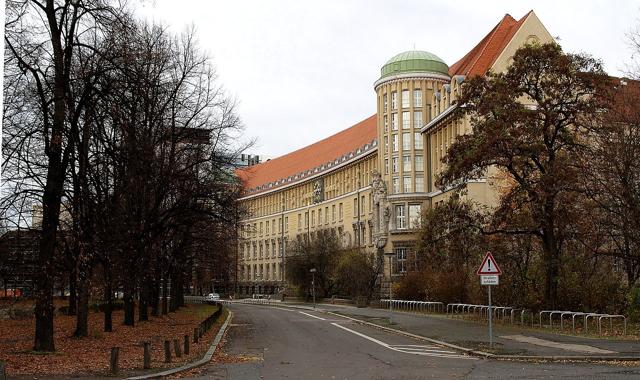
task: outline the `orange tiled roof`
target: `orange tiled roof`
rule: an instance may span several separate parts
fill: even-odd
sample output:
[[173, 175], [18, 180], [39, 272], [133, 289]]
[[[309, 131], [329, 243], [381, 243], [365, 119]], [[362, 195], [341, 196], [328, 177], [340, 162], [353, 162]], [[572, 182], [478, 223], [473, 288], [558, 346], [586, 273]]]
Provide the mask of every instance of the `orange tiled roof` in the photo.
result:
[[243, 169], [235, 171], [243, 181], [245, 189], [250, 190], [266, 184], [298, 174], [325, 164], [348, 153], [353, 152], [371, 142], [377, 138], [376, 117], [375, 114], [349, 128], [308, 146], [274, 159]]
[[449, 72], [451, 76], [458, 75], [462, 75], [469, 76], [486, 74], [500, 54], [511, 40], [513, 36], [524, 22], [531, 12], [531, 11], [517, 21], [507, 13], [500, 22], [468, 53], [465, 56], [450, 67]]

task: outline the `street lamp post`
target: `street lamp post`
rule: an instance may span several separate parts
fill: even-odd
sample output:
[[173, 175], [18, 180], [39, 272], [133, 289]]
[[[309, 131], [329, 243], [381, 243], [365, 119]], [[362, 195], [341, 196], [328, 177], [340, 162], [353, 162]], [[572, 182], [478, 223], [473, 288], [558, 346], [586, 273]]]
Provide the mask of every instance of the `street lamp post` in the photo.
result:
[[[394, 254], [393, 252], [388, 252], [388, 253], [383, 254], [389, 258], [389, 308], [392, 313], [393, 311], [393, 305], [392, 298], [393, 300], [392, 291], [392, 261]], [[391, 317], [391, 313], [389, 317], [390, 325], [392, 321]]]
[[312, 275], [312, 288], [313, 304], [314, 310], [316, 307], [315, 288], [315, 274], [316, 270], [317, 269], [313, 268], [309, 270]]

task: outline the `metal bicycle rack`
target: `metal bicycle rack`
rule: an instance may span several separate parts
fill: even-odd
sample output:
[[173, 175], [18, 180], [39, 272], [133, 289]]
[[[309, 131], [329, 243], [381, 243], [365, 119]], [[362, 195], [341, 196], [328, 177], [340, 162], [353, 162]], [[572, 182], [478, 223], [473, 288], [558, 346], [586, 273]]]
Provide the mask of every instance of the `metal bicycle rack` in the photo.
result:
[[622, 319], [623, 327], [623, 335], [626, 335], [627, 327], [627, 316], [602, 313], [580, 312], [556, 310], [544, 310], [539, 312], [539, 327], [543, 327], [542, 321], [545, 314], [548, 314], [550, 328], [554, 328], [553, 321], [553, 315], [559, 315], [559, 327], [561, 331], [564, 330], [564, 318], [571, 316], [571, 331], [575, 334], [576, 317], [581, 317], [583, 320], [584, 333], [588, 335], [589, 321], [590, 318], [597, 321], [598, 330], [598, 334], [602, 336], [602, 319], [609, 319], [609, 331], [613, 333], [613, 319]]

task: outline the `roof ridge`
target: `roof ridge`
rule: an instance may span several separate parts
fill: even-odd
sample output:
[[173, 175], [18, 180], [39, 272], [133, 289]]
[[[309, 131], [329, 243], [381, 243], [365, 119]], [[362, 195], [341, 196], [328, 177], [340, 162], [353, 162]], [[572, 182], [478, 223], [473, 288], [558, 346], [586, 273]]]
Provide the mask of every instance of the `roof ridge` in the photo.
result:
[[373, 117], [377, 117], [377, 114], [373, 114], [373, 115], [361, 120], [349, 127], [341, 130], [326, 137], [307, 145], [290, 152], [277, 157], [275, 157], [267, 161], [251, 166], [251, 169], [267, 163], [298, 153], [303, 150], [307, 149], [315, 145], [318, 145], [326, 141], [331, 139], [336, 136], [347, 133], [351, 128], [357, 126]]
[[236, 169], [236, 173], [243, 182], [245, 190], [253, 189], [259, 191], [268, 190], [263, 186], [273, 184], [277, 181], [285, 179], [319, 167], [342, 157], [370, 144], [376, 140], [377, 134], [377, 114], [374, 114], [343, 130], [291, 152], [253, 166]]
[[511, 30], [509, 31], [510, 37], [509, 35], [509, 40], [503, 45], [501, 50], [499, 54], [497, 54], [494, 56], [490, 66], [491, 67], [495, 64], [496, 60], [500, 57], [505, 48], [509, 45], [515, 36], [515, 35], [522, 25], [533, 11], [534, 10], [531, 10], [518, 20], [514, 22], [516, 23], [510, 27]]
[[[500, 27], [505, 21], [510, 19], [511, 20], [516, 21], [510, 14], [506, 13], [505, 15], [491, 32], [490, 31], [490, 36], [486, 43], [482, 48], [480, 52], [476, 57], [474, 61], [470, 67], [469, 66], [468, 72], [470, 73], [484, 53], [489, 45], [490, 45], [497, 32], [500, 28]], [[492, 63], [493, 65], [493, 60]]]

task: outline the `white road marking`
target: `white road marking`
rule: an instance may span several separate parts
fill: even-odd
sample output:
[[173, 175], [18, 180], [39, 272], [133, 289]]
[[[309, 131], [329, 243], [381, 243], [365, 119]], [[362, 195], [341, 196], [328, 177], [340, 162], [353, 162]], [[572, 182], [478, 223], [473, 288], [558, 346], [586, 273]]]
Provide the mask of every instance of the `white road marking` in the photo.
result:
[[500, 338], [508, 339], [540, 346], [548, 347], [557, 348], [565, 350], [595, 354], [611, 354], [617, 352], [586, 345], [578, 344], [563, 343], [551, 341], [534, 337], [519, 335], [511, 335], [509, 336], [501, 336]]
[[438, 353], [453, 354], [457, 354], [453, 351], [434, 349], [439, 347], [430, 346], [421, 348], [417, 347], [405, 347], [394, 345], [390, 345], [390, 347], [403, 351], [420, 352], [431, 352]]
[[413, 351], [407, 351], [400, 349], [381, 341], [354, 330], [348, 328], [337, 323], [330, 323], [339, 328], [359, 336], [386, 348], [395, 351], [410, 354], [426, 356], [448, 358], [466, 359], [473, 360], [477, 360], [477, 358], [461, 355], [456, 354], [450, 351], [442, 351], [446, 353], [435, 352]]
[[298, 312], [307, 316], [321, 320], [326, 321], [326, 319], [321, 317], [316, 316], [300, 311]]

